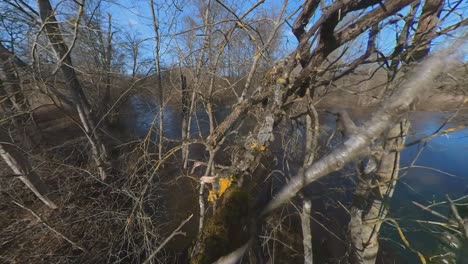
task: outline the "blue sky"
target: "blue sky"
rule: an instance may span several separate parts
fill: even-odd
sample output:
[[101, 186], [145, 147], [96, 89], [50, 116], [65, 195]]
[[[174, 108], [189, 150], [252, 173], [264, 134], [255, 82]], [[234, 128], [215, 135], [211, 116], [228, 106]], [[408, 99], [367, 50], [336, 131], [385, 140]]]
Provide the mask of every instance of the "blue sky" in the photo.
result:
[[[149, 0], [110, 0], [102, 2], [102, 11], [104, 14], [108, 12], [112, 14], [113, 18], [113, 24], [116, 29], [124, 29], [140, 39], [146, 40], [142, 48], [142, 54], [147, 57], [152, 57], [154, 44], [154, 37]], [[170, 0], [166, 1], [154, 0], [158, 8], [158, 16], [162, 20], [161, 28], [163, 39], [163, 47], [168, 48], [162, 52], [165, 54], [171, 54], [171, 47], [176, 46], [178, 39], [173, 37], [173, 32], [181, 32], [184, 21], [184, 17], [192, 17], [196, 10], [193, 4], [196, 1], [188, 0]], [[389, 54], [393, 49], [397, 33], [403, 26], [403, 22], [398, 22], [392, 26], [388, 26], [380, 32], [377, 44], [379, 49], [385, 54]], [[349, 60], [360, 55], [364, 50], [366, 45], [368, 32], [366, 32], [353, 42], [348, 44], [351, 48], [349, 53], [344, 58]], [[283, 53], [285, 54], [296, 47], [297, 41], [286, 24], [283, 36]], [[450, 16], [441, 26], [444, 27], [455, 22], [460, 20], [460, 17], [466, 18], [468, 13], [468, 1], [464, 1], [457, 9], [458, 13]], [[259, 11], [271, 13], [279, 10], [283, 1], [273, 0], [266, 0], [264, 4], [260, 6]], [[238, 1], [238, 6], [233, 7], [238, 14], [255, 2], [256, 0]], [[296, 8], [304, 1], [301, 0], [290, 0], [288, 6], [288, 12], [292, 12]], [[450, 37], [445, 36], [439, 38], [434, 41], [436, 48], [448, 42]], [[171, 64], [176, 63], [176, 56], [168, 55], [165, 58], [165, 64]], [[174, 10], [173, 6], [167, 7], [168, 3], [171, 4], [175, 3], [180, 10], [175, 13], [168, 13], [167, 10]], [[409, 11], [409, 6], [398, 13], [404, 15]], [[168, 35], [169, 25], [173, 26], [170, 30], [171, 35]], [[316, 20], [320, 14], [312, 18], [312, 22]], [[454, 0], [446, 0], [450, 3]], [[90, 4], [93, 0], [88, 0]], [[443, 11], [442, 16], [446, 15]], [[65, 3], [52, 1], [56, 3]], [[289, 20], [292, 23], [294, 19]], [[332, 1], [324, 1], [328, 3]], [[466, 30], [466, 28], [458, 31]]]
[[[110, 12], [113, 16], [113, 24], [118, 28], [125, 28], [130, 29], [142, 39], [148, 39], [144, 49], [149, 53], [153, 52], [154, 31], [153, 30], [149, 0], [120, 0], [113, 3], [103, 3], [103, 12]], [[185, 1], [181, 0], [178, 6], [182, 9], [176, 14], [177, 18], [173, 20], [173, 14], [167, 14], [164, 7], [161, 8], [159, 14], [163, 21], [169, 21], [172, 23], [176, 23], [175, 28], [171, 28], [171, 35], [175, 32], [183, 32], [182, 26], [184, 22], [183, 16], [192, 16], [196, 11], [193, 5], [193, 1]], [[291, 50], [296, 46], [297, 42], [292, 34], [290, 30], [286, 30], [283, 37], [285, 40], [283, 44], [285, 50]], [[268, 0], [260, 7], [259, 11], [271, 12], [272, 9], [278, 12], [283, 2]], [[172, 37], [167, 35], [167, 25], [160, 25], [166, 41], [166, 45], [171, 45], [170, 41], [176, 41]], [[255, 1], [244, 1], [242, 6], [238, 8], [247, 8]], [[303, 1], [294, 0], [288, 5], [295, 6], [299, 5]], [[164, 1], [155, 0], [155, 3]], [[242, 11], [238, 9], [237, 12], [241, 13]]]

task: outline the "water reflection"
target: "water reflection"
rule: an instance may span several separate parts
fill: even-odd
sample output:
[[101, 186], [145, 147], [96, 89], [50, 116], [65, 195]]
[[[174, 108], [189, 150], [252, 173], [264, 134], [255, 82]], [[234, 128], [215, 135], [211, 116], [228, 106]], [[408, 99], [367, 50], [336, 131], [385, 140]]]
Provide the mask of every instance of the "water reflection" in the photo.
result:
[[[159, 107], [157, 103], [140, 95], [135, 95], [130, 98], [130, 107], [131, 114], [124, 119], [125, 126], [127, 130], [131, 131], [136, 137], [141, 138], [147, 135], [148, 131], [152, 130], [157, 133], [159, 118]], [[163, 121], [164, 137], [171, 139], [181, 139], [181, 120], [182, 116], [180, 111], [171, 106], [166, 106], [163, 110]], [[209, 120], [206, 111], [200, 107], [195, 112], [192, 117], [193, 120], [191, 126], [191, 137], [206, 137], [209, 133]], [[216, 110], [214, 114], [216, 121], [220, 120], [227, 114], [227, 109]], [[152, 139], [156, 139], [156, 134], [154, 134]]]

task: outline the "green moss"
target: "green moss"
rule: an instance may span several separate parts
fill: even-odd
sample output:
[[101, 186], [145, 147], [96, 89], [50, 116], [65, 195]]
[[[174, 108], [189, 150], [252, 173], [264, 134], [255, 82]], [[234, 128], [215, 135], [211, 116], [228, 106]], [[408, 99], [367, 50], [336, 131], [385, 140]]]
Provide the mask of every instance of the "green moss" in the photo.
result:
[[201, 239], [202, 241], [197, 253], [190, 263], [197, 264], [211, 263], [241, 246], [248, 238], [248, 233], [244, 228], [248, 223], [250, 203], [248, 194], [238, 188], [230, 188], [223, 196], [222, 202], [213, 217], [206, 222]]

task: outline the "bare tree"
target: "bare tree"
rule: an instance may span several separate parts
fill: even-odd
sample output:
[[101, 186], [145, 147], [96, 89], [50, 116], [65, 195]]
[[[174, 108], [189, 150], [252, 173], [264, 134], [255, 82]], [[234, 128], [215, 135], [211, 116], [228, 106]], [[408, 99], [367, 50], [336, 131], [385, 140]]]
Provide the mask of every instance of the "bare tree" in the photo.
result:
[[[409, 128], [409, 122], [405, 117], [389, 131], [384, 142], [383, 149], [375, 154], [377, 166], [375, 173], [375, 179], [372, 175], [373, 171], [366, 171], [366, 168], [359, 172], [360, 176], [358, 182], [356, 196], [353, 207], [350, 209], [351, 219], [349, 225], [350, 236], [352, 243], [352, 251], [356, 263], [375, 263], [379, 247], [379, 235], [382, 222], [387, 217], [388, 209], [388, 201], [392, 198], [395, 186], [399, 176], [400, 155], [399, 150], [403, 148]], [[412, 26], [414, 13], [416, 11], [417, 5], [413, 5], [405, 26], [405, 30], [401, 34], [398, 47], [394, 50], [393, 55], [397, 55], [400, 49], [404, 48], [408, 54], [406, 63], [416, 60], [420, 61], [429, 54], [429, 49], [431, 42], [431, 38], [426, 36], [431, 36], [436, 27], [443, 1], [426, 1], [424, 5], [415, 36], [412, 42], [413, 49], [405, 46], [409, 44], [408, 36], [409, 30]], [[386, 93], [391, 93], [392, 80], [394, 80], [398, 72], [395, 64], [392, 69], [392, 74], [388, 81], [390, 86]]]
[[163, 151], [163, 143], [164, 133], [163, 129], [164, 113], [164, 95], [162, 83], [161, 62], [161, 38], [160, 34], [158, 18], [155, 9], [154, 0], [150, 0], [150, 6], [155, 37], [155, 44], [154, 55], [156, 74], [157, 82], [157, 86], [159, 90], [158, 96], [159, 112], [159, 120], [158, 124], [159, 124], [158, 128], [159, 132], [158, 153], [160, 161], [162, 159]]
[[[99, 135], [99, 132], [95, 126], [95, 123], [89, 103], [85, 95], [75, 72], [70, 54], [70, 50], [62, 36], [58, 23], [51, 5], [48, 0], [38, 0], [40, 14], [46, 34], [53, 48], [57, 54], [59, 66], [64, 77], [64, 79], [71, 94], [71, 101], [79, 115], [83, 130], [87, 137], [91, 146], [92, 155], [98, 168], [102, 180], [107, 179], [110, 168], [110, 159], [108, 155], [106, 146]], [[80, 3], [79, 8], [79, 15], [77, 19], [77, 27], [79, 22], [79, 18], [83, 11], [83, 7]]]

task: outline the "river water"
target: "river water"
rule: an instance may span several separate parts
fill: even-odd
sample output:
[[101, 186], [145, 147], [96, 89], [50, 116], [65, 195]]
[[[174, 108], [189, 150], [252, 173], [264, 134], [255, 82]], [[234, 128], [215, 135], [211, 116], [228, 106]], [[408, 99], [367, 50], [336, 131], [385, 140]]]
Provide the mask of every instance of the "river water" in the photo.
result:
[[[426, 256], [434, 255], [439, 242], [441, 229], [431, 224], [421, 224], [418, 220], [444, 221], [412, 204], [414, 201], [426, 206], [435, 203], [446, 201], [446, 194], [455, 199], [468, 194], [468, 129], [462, 129], [445, 135], [438, 136], [425, 143], [418, 143], [403, 150], [401, 154], [401, 174], [393, 198], [390, 203], [390, 217], [396, 219], [412, 247]], [[466, 120], [467, 113], [459, 113], [455, 119], [445, 124], [454, 114], [450, 112], [412, 112], [410, 116], [412, 127], [407, 142], [412, 142], [438, 131], [461, 124]], [[130, 103], [131, 112], [124, 120], [125, 126], [129, 132], [138, 137], [144, 137], [153, 124], [158, 122], [157, 115], [158, 109], [156, 104], [149, 101], [142, 97], [136, 96], [131, 98]], [[325, 196], [317, 195], [317, 192], [332, 192], [343, 185], [350, 186], [352, 182], [348, 175], [349, 171], [338, 172], [334, 180], [327, 179], [311, 188], [315, 195], [314, 202], [316, 210], [327, 213], [329, 218], [341, 218], [333, 222], [342, 229], [347, 220], [337, 207], [328, 208]], [[398, 263], [419, 263], [414, 253], [404, 248], [403, 243], [396, 230], [391, 224], [385, 224], [382, 229], [381, 240], [386, 251], [391, 252], [392, 258]], [[181, 139], [180, 112], [170, 107], [166, 107], [164, 113], [164, 135], [171, 139]], [[192, 137], [206, 136], [209, 131], [208, 120], [205, 112], [202, 108], [193, 116], [194, 121], [192, 125]], [[327, 113], [320, 117], [325, 136], [329, 135], [334, 128], [334, 118]], [[349, 204], [352, 198], [351, 192], [345, 192], [341, 195], [332, 195], [333, 199], [342, 199], [343, 204]], [[447, 204], [431, 208], [444, 215], [448, 215], [449, 211]], [[358, 121], [367, 118], [369, 114], [361, 111], [350, 115]], [[228, 109], [216, 112], [216, 118], [219, 122], [227, 115]], [[314, 236], [314, 245], [324, 241], [319, 239]], [[313, 225], [313, 229], [321, 229], [320, 225]], [[332, 145], [340, 141], [336, 139]]]

